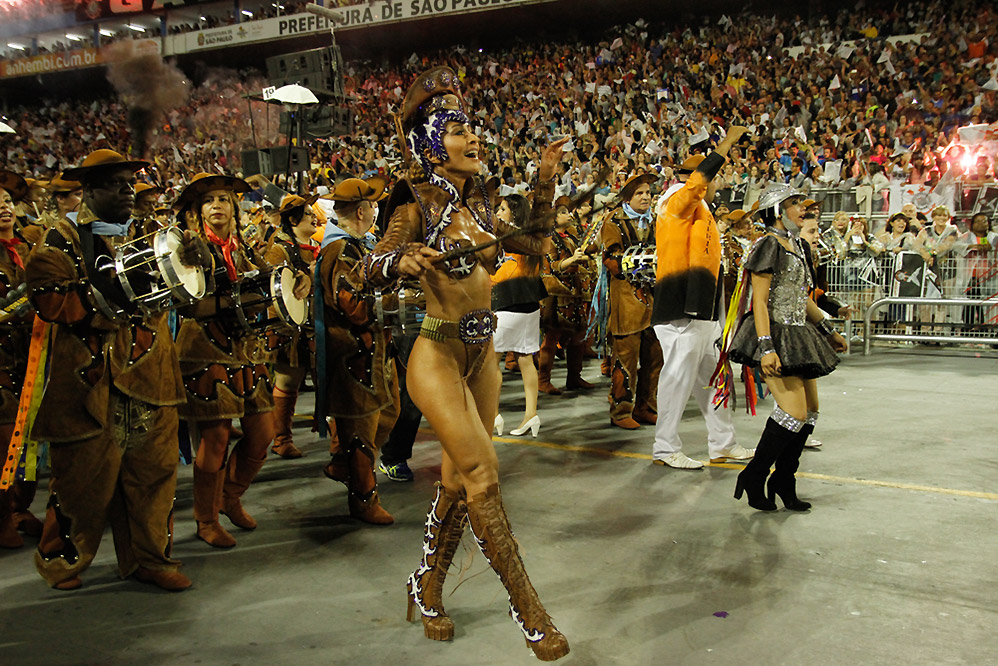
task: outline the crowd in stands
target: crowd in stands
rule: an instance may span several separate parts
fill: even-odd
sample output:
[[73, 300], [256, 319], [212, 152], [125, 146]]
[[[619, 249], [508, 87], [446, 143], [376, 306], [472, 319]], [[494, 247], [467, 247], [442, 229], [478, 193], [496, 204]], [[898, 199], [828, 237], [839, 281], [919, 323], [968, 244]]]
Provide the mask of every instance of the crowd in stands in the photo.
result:
[[[751, 127], [751, 143], [734, 151], [721, 176], [728, 188], [740, 188], [747, 209], [769, 181], [789, 181], [805, 191], [816, 185], [870, 185], [878, 192], [892, 181], [934, 184], [956, 161], [948, 151], [962, 125], [998, 122], [998, 42], [998, 12], [989, 0], [903, 2], [867, 4], [862, 11], [843, 11], [829, 16], [783, 19], [746, 13], [714, 20], [674, 25], [638, 23], [611, 27], [598, 41], [520, 43], [499, 51], [453, 48], [421, 53], [393, 66], [363, 62], [348, 62], [347, 90], [355, 97], [356, 131], [352, 136], [314, 143], [311, 160], [326, 169], [360, 175], [381, 170], [389, 175], [400, 159], [391, 119], [412, 77], [432, 64], [447, 64], [458, 72], [489, 154], [488, 167], [511, 188], [529, 182], [537, 167], [539, 150], [553, 136], [572, 135], [572, 157], [565, 165], [558, 193], [571, 194], [588, 185], [603, 166], [611, 168], [611, 189], [637, 170], [655, 170], [666, 184], [673, 181], [672, 167], [692, 153], [707, 152], [733, 123]], [[240, 151], [251, 146], [249, 112], [240, 94], [266, 85], [259, 73], [230, 72], [213, 76], [161, 125], [154, 142], [162, 184], [179, 186], [187, 172], [208, 168], [238, 172]], [[10, 167], [26, 174], [47, 175], [79, 160], [101, 135], [110, 147], [127, 149], [125, 109], [117, 100], [99, 100], [86, 105], [34, 100], [13, 110], [8, 120], [20, 133], [0, 140]], [[994, 164], [986, 155], [972, 165], [973, 177], [994, 181]], [[274, 120], [265, 138], [257, 121], [257, 138], [263, 146], [277, 139]], [[917, 35], [912, 42], [887, 43], [886, 36]], [[788, 56], [785, 47], [804, 47], [796, 59]]]
[[[254, 11], [249, 9], [244, 10], [253, 12], [249, 14], [241, 14], [237, 17], [236, 12], [229, 10], [220, 15], [207, 10], [197, 21], [172, 24], [168, 27], [170, 34], [180, 34], [230, 25], [240, 22], [259, 20], [304, 12], [304, 5], [309, 4], [311, 0], [284, 0], [279, 3], [267, 3]], [[345, 0], [350, 4], [356, 4], [357, 0]]]

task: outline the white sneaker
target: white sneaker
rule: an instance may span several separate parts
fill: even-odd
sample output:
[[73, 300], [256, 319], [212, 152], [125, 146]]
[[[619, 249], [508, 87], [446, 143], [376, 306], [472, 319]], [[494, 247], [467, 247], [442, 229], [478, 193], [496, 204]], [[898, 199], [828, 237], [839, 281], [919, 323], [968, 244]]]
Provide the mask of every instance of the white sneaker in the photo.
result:
[[809, 448], [814, 449], [820, 448], [822, 445], [822, 441], [814, 438], [809, 438], [805, 444], [805, 448]]
[[721, 455], [710, 459], [710, 463], [721, 463], [730, 460], [740, 461], [749, 460], [754, 457], [755, 449], [746, 449], [738, 443], [730, 448], [721, 452]]
[[680, 451], [677, 451], [661, 459], [655, 459], [652, 461], [656, 464], [663, 465], [678, 469], [702, 469], [705, 465], [701, 462], [690, 458]]

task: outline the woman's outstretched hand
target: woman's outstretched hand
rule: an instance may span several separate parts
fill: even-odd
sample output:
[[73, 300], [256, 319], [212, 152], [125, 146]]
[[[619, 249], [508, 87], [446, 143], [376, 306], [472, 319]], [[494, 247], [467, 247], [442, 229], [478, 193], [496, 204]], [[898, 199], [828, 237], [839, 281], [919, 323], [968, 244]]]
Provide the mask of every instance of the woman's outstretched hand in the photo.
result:
[[566, 136], [550, 143], [542, 152], [540, 165], [538, 175], [540, 182], [547, 182], [552, 180], [555, 176], [555, 170], [558, 164], [562, 161], [564, 154], [563, 148], [572, 137]]

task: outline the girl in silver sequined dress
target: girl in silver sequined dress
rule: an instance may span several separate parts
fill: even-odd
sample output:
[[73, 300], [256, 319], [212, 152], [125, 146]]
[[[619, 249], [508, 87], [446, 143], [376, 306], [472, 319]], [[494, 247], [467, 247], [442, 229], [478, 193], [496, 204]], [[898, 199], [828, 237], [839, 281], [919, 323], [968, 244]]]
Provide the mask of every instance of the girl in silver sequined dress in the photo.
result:
[[[752, 284], [752, 310], [742, 321], [729, 347], [729, 360], [754, 368], [761, 367], [764, 378], [777, 404], [764, 429], [753, 459], [739, 475], [734, 497], [740, 499], [743, 490], [747, 493], [750, 506], [763, 511], [776, 510], [774, 496], [779, 495], [788, 509], [804, 511], [811, 505], [796, 498], [795, 476], [805, 441], [814, 429], [818, 410], [816, 379], [831, 372], [838, 362], [835, 350], [844, 351], [847, 343], [825, 320], [824, 315], [809, 297], [811, 276], [800, 240], [796, 235], [803, 214], [801, 193], [786, 185], [773, 185], [760, 198], [760, 213], [768, 232], [751, 248], [744, 265]], [[775, 462], [776, 468], [771, 477], [768, 472]]]

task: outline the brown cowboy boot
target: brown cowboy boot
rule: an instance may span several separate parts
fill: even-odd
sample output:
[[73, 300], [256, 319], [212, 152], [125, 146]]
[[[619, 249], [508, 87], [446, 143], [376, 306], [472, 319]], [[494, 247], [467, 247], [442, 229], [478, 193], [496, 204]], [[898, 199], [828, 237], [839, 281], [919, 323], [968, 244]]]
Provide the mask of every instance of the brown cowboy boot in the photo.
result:
[[11, 549], [20, 548], [24, 546], [24, 541], [17, 531], [16, 526], [10, 511], [11, 501], [9, 497], [9, 491], [0, 491], [0, 548]]
[[236, 540], [219, 524], [218, 513], [221, 502], [222, 485], [225, 479], [225, 468], [212, 472], [206, 472], [194, 464], [194, 515], [197, 522], [197, 537], [214, 547], [223, 548], [230, 548], [236, 546]]
[[37, 488], [37, 481], [15, 481], [9, 491], [11, 515], [17, 529], [28, 536], [37, 537], [41, 535], [43, 525], [41, 521], [30, 512], [30, 507], [35, 497]]
[[548, 345], [546, 338], [544, 343], [540, 348], [538, 359], [538, 392], [550, 395], [560, 395], [561, 391], [551, 383], [550, 379], [555, 357], [555, 351], [556, 345]]
[[462, 538], [467, 519], [467, 507], [460, 493], [447, 490], [439, 481], [436, 485], [436, 495], [430, 506], [426, 520], [423, 547], [423, 558], [418, 568], [410, 575], [407, 584], [408, 600], [406, 620], [410, 622], [415, 621], [415, 612], [418, 608], [427, 638], [440, 641], [452, 640], [454, 633], [454, 624], [446, 613], [442, 599], [443, 585], [449, 567]]
[[335, 420], [330, 419], [328, 424], [331, 438], [330, 445], [330, 452], [331, 460], [323, 467], [323, 472], [326, 477], [332, 480], [344, 483], [347, 483], [349, 478], [349, 453], [341, 447], [337, 432]]
[[298, 396], [297, 392], [289, 393], [275, 387], [273, 391], [274, 407], [272, 414], [275, 432], [275, 440], [270, 450], [284, 459], [297, 459], [303, 456], [302, 452], [294, 445], [292, 434], [292, 423], [296, 401]]
[[514, 537], [504, 510], [498, 484], [494, 484], [484, 492], [469, 499], [467, 503], [468, 513], [472, 531], [481, 550], [500, 578], [509, 595], [510, 615], [524, 634], [527, 645], [534, 653], [537, 658], [543, 661], [554, 661], [568, 654], [570, 648], [566, 638], [554, 625], [551, 618], [546, 612], [528, 578]]
[[266, 461], [265, 458], [258, 459], [250, 458], [245, 452], [245, 443], [234, 446], [226, 467], [225, 480], [223, 486], [222, 499], [220, 513], [226, 515], [233, 524], [243, 529], [250, 530], [257, 528], [257, 521], [246, 512], [241, 503], [241, 497], [255, 478]]
[[586, 390], [594, 388], [594, 385], [584, 380], [581, 375], [584, 358], [583, 343], [570, 343], [566, 349], [566, 359], [568, 371], [566, 385], [566, 389], [571, 390]]
[[394, 523], [394, 518], [381, 506], [379, 497], [374, 469], [376, 455], [372, 448], [361, 443], [358, 439], [354, 439], [349, 448], [349, 477], [347, 481], [349, 511], [351, 516], [366, 523], [378, 525], [387, 525]]

